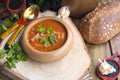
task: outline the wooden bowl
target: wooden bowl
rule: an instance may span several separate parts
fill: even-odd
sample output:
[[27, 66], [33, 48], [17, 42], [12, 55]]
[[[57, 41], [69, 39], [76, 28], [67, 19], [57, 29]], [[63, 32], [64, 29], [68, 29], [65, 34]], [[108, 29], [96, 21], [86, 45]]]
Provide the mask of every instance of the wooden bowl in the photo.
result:
[[[24, 50], [27, 55], [32, 59], [39, 62], [49, 62], [58, 60], [62, 58], [68, 53], [69, 53], [70, 50], [72, 45], [73, 39], [73, 35], [71, 30], [69, 26], [63, 21], [62, 20], [55, 17], [43, 17], [32, 21], [27, 27], [26, 25], [26, 28], [23, 33], [21, 43]], [[44, 21], [46, 20], [51, 20], [56, 22], [62, 25], [63, 25], [64, 29], [65, 29], [66, 33], [67, 36], [65, 41], [63, 45], [62, 44], [59, 48], [52, 50], [48, 51], [44, 51], [40, 50], [34, 48], [29, 41], [30, 41], [28, 38], [29, 35], [28, 34], [32, 28], [36, 26], [38, 24], [43, 21]], [[50, 49], [50, 48], [51, 47], [47, 48]], [[41, 49], [43, 48], [38, 48]]]

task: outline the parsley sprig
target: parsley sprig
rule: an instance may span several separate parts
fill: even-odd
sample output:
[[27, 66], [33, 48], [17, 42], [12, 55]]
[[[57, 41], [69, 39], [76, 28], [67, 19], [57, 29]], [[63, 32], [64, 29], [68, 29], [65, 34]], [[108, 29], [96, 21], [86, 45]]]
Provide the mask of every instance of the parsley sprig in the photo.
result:
[[0, 50], [0, 58], [4, 58], [5, 60], [3, 63], [3, 65], [9, 68], [15, 68], [17, 63], [21, 61], [26, 61], [27, 59], [27, 58], [19, 43], [17, 42], [9, 46], [9, 48], [6, 52], [5, 50]]

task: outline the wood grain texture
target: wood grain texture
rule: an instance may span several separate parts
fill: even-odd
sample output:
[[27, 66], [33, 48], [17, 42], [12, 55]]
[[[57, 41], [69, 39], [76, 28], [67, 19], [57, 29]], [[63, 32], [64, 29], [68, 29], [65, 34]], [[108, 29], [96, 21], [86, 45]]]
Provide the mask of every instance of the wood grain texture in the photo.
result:
[[[91, 80], [102, 80], [99, 78], [98, 77], [96, 74], [96, 68], [98, 61], [98, 59], [103, 59], [112, 55], [111, 54], [110, 42], [109, 41], [103, 44], [97, 45], [90, 44], [86, 42], [86, 45], [90, 54], [90, 56], [92, 60], [91, 66], [90, 69], [90, 74], [93, 79]], [[79, 25], [80, 20], [78, 19], [72, 19], [76, 26], [80, 26]]]
[[87, 46], [89, 51], [90, 51], [90, 55], [92, 60], [92, 63], [90, 71], [91, 75], [93, 78], [93, 80], [102, 80], [98, 78], [96, 74], [96, 68], [98, 61], [98, 59], [103, 59], [109, 56], [110, 56], [111, 53], [110, 52], [109, 43], [108, 42], [100, 45], [94, 45], [86, 43]]
[[[115, 36], [115, 37], [110, 40], [110, 42], [112, 54], [115, 54], [117, 51], [120, 55], [120, 32], [119, 34]], [[118, 80], [120, 80], [120, 74], [118, 77]]]
[[21, 80], [26, 80], [28, 79], [24, 79], [26, 78], [16, 72], [10, 69], [3, 66], [1, 62], [0, 63], [0, 72], [5, 75], [8, 76], [8, 79], [20, 80], [23, 79]]
[[0, 80], [12, 80], [12, 79], [0, 72]]

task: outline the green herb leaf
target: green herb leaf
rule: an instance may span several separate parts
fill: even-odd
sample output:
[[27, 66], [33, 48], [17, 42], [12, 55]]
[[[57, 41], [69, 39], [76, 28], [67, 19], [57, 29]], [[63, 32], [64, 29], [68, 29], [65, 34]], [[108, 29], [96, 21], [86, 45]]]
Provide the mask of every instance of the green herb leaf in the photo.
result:
[[0, 28], [0, 35], [6, 31], [4, 30], [1, 23]]
[[10, 57], [5, 59], [7, 59], [7, 62], [12, 62], [14, 60]]
[[13, 19], [16, 18], [14, 19], [19, 20], [19, 15], [17, 14], [13, 14]]
[[0, 50], [0, 54], [2, 57], [4, 53], [5, 54], [4, 59], [5, 57], [5, 63], [4, 61], [3, 65], [9, 68], [15, 68], [16, 67], [16, 63], [18, 63], [20, 61], [26, 61], [27, 59], [27, 58], [21, 47], [19, 43], [17, 42], [18, 43], [14, 43], [14, 44], [9, 46], [9, 48], [5, 53], [4, 50], [2, 50], [4, 51]]
[[46, 29], [44, 25], [41, 26], [36, 29], [37, 32], [41, 33], [45, 33]]
[[14, 58], [13, 57], [12, 63], [16, 63], [15, 64], [19, 62], [19, 61]]
[[7, 51], [7, 56], [11, 57], [15, 52], [15, 50], [11, 48]]
[[47, 31], [48, 34], [53, 35], [54, 35], [54, 30], [52, 28], [48, 28]]
[[16, 64], [15, 63], [11, 63], [10, 66], [12, 68], [16, 68]]
[[11, 68], [9, 62], [5, 61], [3, 64], [3, 66], [10, 68]]
[[0, 27], [0, 35], [3, 34], [7, 29], [8, 31], [8, 27], [9, 29], [14, 23], [20, 19], [19, 14], [21, 13], [16, 13], [18, 14], [14, 14], [8, 15], [10, 16], [6, 18], [1, 22]]
[[1, 26], [5, 31], [9, 29], [4, 25], [1, 25]]
[[42, 6], [44, 4], [45, 0], [39, 0], [39, 6]]
[[8, 24], [8, 26], [12, 26], [13, 23], [10, 21], [11, 20], [7, 18], [7, 20], [6, 18], [3, 22], [3, 24], [7, 26]]
[[22, 51], [22, 49], [19, 43], [17, 42], [13, 45], [13, 49], [17, 51], [18, 52]]
[[50, 45], [50, 41], [47, 41], [49, 40], [45, 37], [42, 37], [40, 41], [41, 42], [43, 43], [45, 47], [51, 46]]
[[47, 40], [47, 42], [46, 40], [44, 44], [45, 46], [46, 47], [50, 46], [50, 41]]
[[9, 18], [11, 23], [13, 23], [19, 20], [20, 19], [19, 14], [11, 14], [11, 16]]
[[42, 37], [40, 40], [40, 42], [44, 43], [48, 40], [47, 39], [46, 37]]
[[0, 58], [6, 57], [5, 56], [5, 54], [4, 50], [0, 50]]
[[52, 44], [53, 43], [57, 40], [56, 39], [55, 36], [50, 36], [49, 38]]
[[21, 55], [20, 61], [21, 60], [22, 61], [26, 61], [27, 59], [26, 55], [24, 53], [22, 54]]

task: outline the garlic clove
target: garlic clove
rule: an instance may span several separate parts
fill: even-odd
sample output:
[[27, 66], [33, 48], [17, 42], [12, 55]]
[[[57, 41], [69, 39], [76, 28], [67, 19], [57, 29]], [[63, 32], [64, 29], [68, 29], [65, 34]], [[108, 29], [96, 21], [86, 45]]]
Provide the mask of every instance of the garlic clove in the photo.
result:
[[116, 69], [106, 61], [104, 59], [103, 63], [100, 59], [99, 62], [102, 64], [99, 66], [99, 70], [101, 74], [106, 75], [110, 74], [111, 73], [116, 72]]
[[70, 13], [69, 7], [65, 6], [61, 8], [58, 10], [58, 16], [62, 16], [60, 17], [65, 18], [69, 17]]

